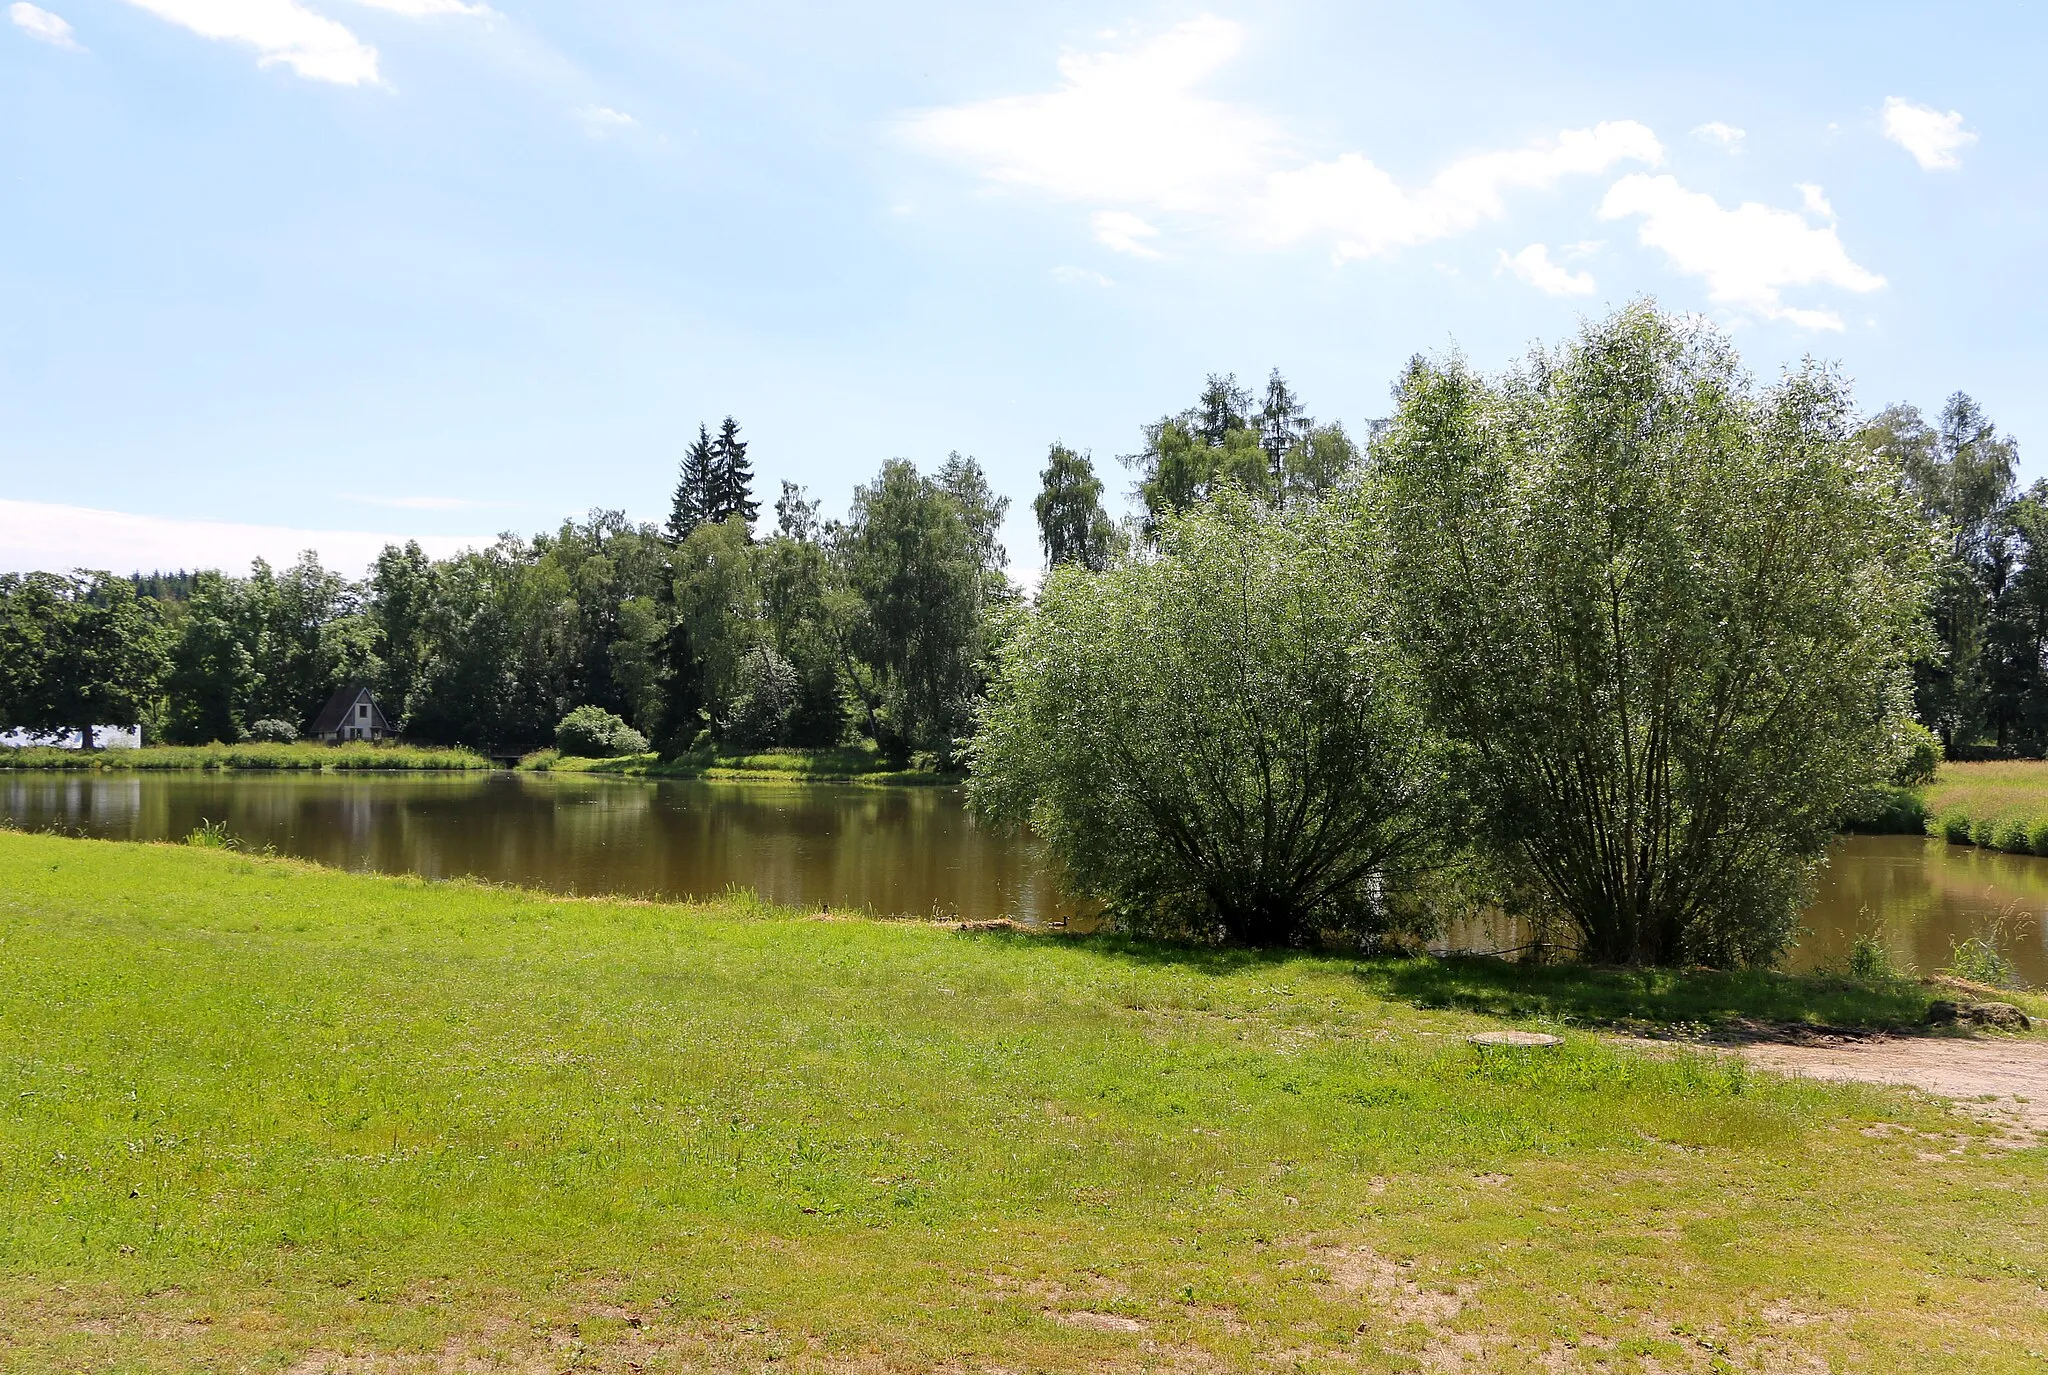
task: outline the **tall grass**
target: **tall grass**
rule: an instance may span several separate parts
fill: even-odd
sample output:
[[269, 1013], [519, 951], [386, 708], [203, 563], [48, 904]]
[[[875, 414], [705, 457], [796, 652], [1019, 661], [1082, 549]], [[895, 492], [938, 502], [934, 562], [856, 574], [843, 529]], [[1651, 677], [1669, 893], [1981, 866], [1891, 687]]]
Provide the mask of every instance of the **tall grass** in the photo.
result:
[[492, 762], [470, 750], [374, 742], [352, 742], [334, 745], [304, 742], [286, 744], [253, 742], [233, 745], [155, 746], [131, 750], [105, 750], [89, 753], [48, 747], [0, 748], [0, 770], [74, 770], [121, 771], [178, 770], [274, 770], [285, 771], [468, 770], [492, 768]]

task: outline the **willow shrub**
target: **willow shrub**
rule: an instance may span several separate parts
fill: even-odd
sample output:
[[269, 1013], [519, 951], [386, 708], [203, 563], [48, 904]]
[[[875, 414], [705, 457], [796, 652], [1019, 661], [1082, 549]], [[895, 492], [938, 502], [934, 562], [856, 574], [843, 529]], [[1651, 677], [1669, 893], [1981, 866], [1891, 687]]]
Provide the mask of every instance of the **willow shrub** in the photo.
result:
[[1227, 494], [1165, 526], [1157, 556], [1129, 555], [1099, 574], [1071, 564], [1056, 567], [1006, 646], [971, 746], [970, 798], [984, 815], [1029, 823], [1048, 842], [1076, 892], [1100, 900], [1125, 930], [1264, 945], [1285, 944], [1319, 932], [1369, 932], [1394, 924], [1389, 882], [1435, 847], [1444, 808], [1444, 771], [1391, 647], [1381, 591], [1359, 575], [1358, 531], [1315, 511], [1278, 514], [1238, 494]]
[[1547, 909], [1574, 927], [1584, 957], [1625, 963], [1769, 963], [1790, 944], [1815, 865], [1850, 803], [1886, 781], [1909, 753], [1907, 666], [1918, 632], [1928, 548], [1891, 463], [1853, 444], [1854, 408], [1844, 381], [1810, 363], [1759, 389], [1719, 332], [1636, 303], [1501, 377], [1480, 377], [1457, 360], [1413, 363], [1399, 388], [1398, 413], [1377, 444], [1367, 498], [1386, 527], [1402, 638], [1422, 677], [1434, 723], [1467, 751], [1472, 788], [1496, 848], [1530, 873]]

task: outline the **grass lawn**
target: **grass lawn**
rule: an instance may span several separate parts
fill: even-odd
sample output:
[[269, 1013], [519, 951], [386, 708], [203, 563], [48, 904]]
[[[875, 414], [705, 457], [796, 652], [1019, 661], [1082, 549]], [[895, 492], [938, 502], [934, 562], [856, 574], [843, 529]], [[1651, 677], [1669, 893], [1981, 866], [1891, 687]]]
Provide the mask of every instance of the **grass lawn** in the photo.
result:
[[1934, 782], [1925, 793], [1930, 816], [1958, 809], [1973, 817], [2000, 819], [2010, 816], [2048, 816], [2048, 761], [1999, 761], [1991, 762], [1943, 763]]
[[139, 749], [83, 751], [41, 747], [17, 748], [0, 747], [0, 769], [121, 770], [192, 770], [215, 769], [254, 770], [479, 770], [493, 767], [489, 760], [467, 749], [364, 742], [352, 742], [330, 745], [314, 742], [287, 744], [244, 743], [189, 746], [156, 745]]
[[[1512, 993], [1553, 1014], [1601, 1001], [1651, 1015], [1752, 997], [1727, 983], [1700, 997], [1654, 982], [1579, 994], [1557, 976], [1522, 986], [1424, 963], [1211, 953], [920, 924], [828, 919], [744, 903], [691, 906], [564, 900], [481, 886], [350, 875], [219, 851], [0, 834], [0, 1370], [52, 1370], [932, 1370], [2039, 1371], [2048, 1329], [2048, 1151], [1998, 1152], [1976, 1127], [1900, 1091], [1783, 1081], [1685, 1050], [1647, 1055], [1562, 1024], [1559, 1051], [1480, 1050], [1463, 1036], [1493, 1023], [1466, 1009]], [[1828, 984], [1770, 984], [1787, 1007], [1805, 996], [1883, 1014]]]

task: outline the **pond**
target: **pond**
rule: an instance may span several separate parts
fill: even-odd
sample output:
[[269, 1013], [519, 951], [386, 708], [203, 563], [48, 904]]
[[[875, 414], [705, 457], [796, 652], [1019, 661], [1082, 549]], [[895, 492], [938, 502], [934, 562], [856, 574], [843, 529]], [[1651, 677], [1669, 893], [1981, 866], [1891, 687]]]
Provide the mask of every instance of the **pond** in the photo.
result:
[[[714, 896], [737, 887], [797, 906], [978, 919], [1007, 915], [1037, 923], [1075, 917], [1033, 840], [976, 826], [957, 789], [681, 780], [646, 781], [522, 774], [442, 775], [143, 773], [0, 773], [0, 817], [16, 827], [133, 840], [181, 839], [205, 821], [221, 822], [245, 844], [338, 867], [441, 877], [470, 876], [570, 893], [671, 897]], [[2048, 859], [1997, 854], [1915, 837], [1843, 837], [1836, 844], [1791, 964], [1804, 967], [1842, 958], [1859, 929], [1882, 935], [1898, 959], [1930, 972], [1948, 963], [1952, 943], [2003, 922], [2003, 946], [2029, 984], [2048, 983], [2041, 914], [2048, 909]]]

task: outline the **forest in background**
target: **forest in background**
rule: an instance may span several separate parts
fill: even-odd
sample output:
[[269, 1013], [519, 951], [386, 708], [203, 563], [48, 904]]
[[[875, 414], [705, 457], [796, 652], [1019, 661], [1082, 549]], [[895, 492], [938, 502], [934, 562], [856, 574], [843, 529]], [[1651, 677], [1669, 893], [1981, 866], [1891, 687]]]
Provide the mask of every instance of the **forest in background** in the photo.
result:
[[[819, 498], [787, 481], [765, 513], [740, 427], [730, 418], [686, 446], [668, 519], [657, 525], [601, 509], [549, 531], [434, 560], [413, 544], [389, 546], [362, 582], [305, 558], [288, 567], [120, 576], [83, 570], [0, 576], [0, 725], [55, 732], [88, 721], [142, 721], [151, 740], [234, 743], [266, 721], [302, 728], [339, 685], [370, 684], [407, 740], [524, 750], [552, 742], [561, 719], [581, 706], [614, 713], [671, 756], [706, 742], [732, 748], [817, 747], [868, 739], [889, 759], [955, 766], [998, 646], [1023, 603], [998, 534], [1009, 506], [975, 458], [952, 454], [931, 473], [896, 458], [854, 489], [844, 519], [824, 519]], [[1930, 421], [1913, 405], [1891, 405], [1868, 420], [1858, 440], [1896, 460], [1940, 547], [1929, 652], [1915, 670], [1915, 710], [1955, 757], [2042, 755], [2048, 739], [2048, 482], [2018, 487], [2018, 444], [1959, 392]], [[1150, 549], [1165, 518], [1233, 488], [1277, 508], [1317, 501], [1369, 459], [1372, 426], [1361, 445], [1337, 423], [1317, 423], [1276, 370], [1261, 395], [1213, 375], [1192, 407], [1142, 427], [1143, 447], [1126, 457], [1134, 516], [1113, 521], [1091, 456], [1053, 443], [1033, 503], [1044, 563], [1106, 567], [1123, 549]]]

